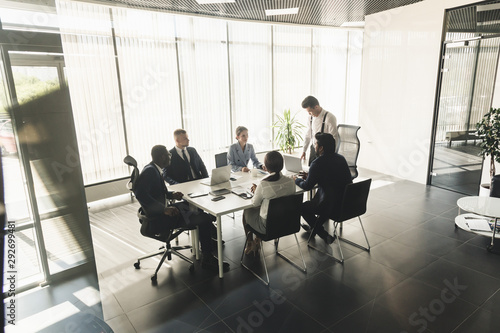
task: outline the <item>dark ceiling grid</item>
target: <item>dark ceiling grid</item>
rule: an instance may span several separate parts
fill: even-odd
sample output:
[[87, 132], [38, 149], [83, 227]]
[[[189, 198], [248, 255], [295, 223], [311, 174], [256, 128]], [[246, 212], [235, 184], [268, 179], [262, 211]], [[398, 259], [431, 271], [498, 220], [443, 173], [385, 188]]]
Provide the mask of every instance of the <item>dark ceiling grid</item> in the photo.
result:
[[[119, 5], [131, 8], [146, 9], [221, 17], [231, 19], [236, 19], [309, 25], [339, 27], [343, 22], [364, 21], [366, 15], [419, 2], [423, 0], [304, 0], [237, 0], [233, 3], [221, 3], [200, 5], [194, 0], [96, 0], [107, 5]], [[265, 16], [265, 9], [275, 9], [294, 8], [299, 7], [298, 15]]]
[[480, 34], [500, 33], [500, 9], [489, 10], [485, 11], [477, 11], [479, 6], [489, 5], [497, 3], [500, 4], [499, 0], [496, 1], [484, 2], [471, 6], [457, 8], [448, 11], [449, 18], [447, 24], [447, 31], [453, 33], [471, 33]]

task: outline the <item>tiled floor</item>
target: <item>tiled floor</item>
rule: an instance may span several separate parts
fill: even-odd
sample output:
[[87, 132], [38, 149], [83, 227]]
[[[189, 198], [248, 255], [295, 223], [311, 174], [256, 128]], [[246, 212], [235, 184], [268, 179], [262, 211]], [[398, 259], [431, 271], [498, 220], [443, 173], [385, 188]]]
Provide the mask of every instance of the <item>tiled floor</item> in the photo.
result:
[[[195, 273], [190, 273], [186, 263], [176, 257], [159, 271], [157, 286], [152, 284], [149, 278], [158, 263], [155, 259], [145, 260], [137, 271], [133, 266], [134, 258], [142, 253], [155, 250], [159, 244], [140, 235], [138, 222], [135, 216], [136, 203], [90, 213], [104, 319], [116, 332], [376, 332], [500, 332], [500, 256], [485, 251], [488, 239], [455, 228], [453, 220], [457, 212], [456, 202], [462, 195], [432, 187], [396, 179], [362, 170], [361, 176], [373, 178], [367, 213], [362, 217], [372, 249], [369, 253], [342, 242], [345, 264], [339, 264], [329, 257], [307, 247], [306, 234], [300, 231], [298, 238], [308, 269], [306, 275], [274, 254], [272, 244], [264, 244], [271, 283], [267, 288], [240, 265], [239, 260], [244, 242], [240, 212], [235, 219], [223, 217], [224, 258], [231, 263], [231, 270], [220, 280], [215, 273], [204, 271], [197, 262]], [[343, 232], [345, 237], [363, 241], [359, 223], [353, 220], [345, 224]], [[281, 240], [280, 245], [290, 256], [298, 258], [299, 254], [292, 236]], [[248, 263], [260, 268], [260, 257], [247, 257]], [[180, 242], [190, 242], [185, 234]], [[316, 245], [325, 246], [319, 239]], [[337, 253], [334, 246], [330, 251]]]

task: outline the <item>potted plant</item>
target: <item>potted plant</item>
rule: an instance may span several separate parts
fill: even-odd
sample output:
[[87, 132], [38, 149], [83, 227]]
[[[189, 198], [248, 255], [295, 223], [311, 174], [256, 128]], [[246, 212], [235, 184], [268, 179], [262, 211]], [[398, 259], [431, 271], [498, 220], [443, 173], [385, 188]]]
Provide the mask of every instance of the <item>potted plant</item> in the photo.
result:
[[480, 155], [487, 156], [491, 156], [490, 169], [490, 176], [492, 179], [496, 172], [495, 167], [495, 161], [500, 163], [500, 108], [491, 108], [489, 112], [484, 115], [481, 121], [476, 124], [478, 136], [480, 136], [482, 140], [480, 143], [481, 150]]
[[294, 149], [302, 139], [301, 131], [305, 126], [299, 122], [296, 118], [296, 113], [292, 118], [290, 109], [288, 109], [283, 112], [283, 116], [277, 115], [277, 120], [272, 127], [277, 129], [276, 137], [275, 138], [276, 142], [279, 146], [282, 151], [291, 154]]

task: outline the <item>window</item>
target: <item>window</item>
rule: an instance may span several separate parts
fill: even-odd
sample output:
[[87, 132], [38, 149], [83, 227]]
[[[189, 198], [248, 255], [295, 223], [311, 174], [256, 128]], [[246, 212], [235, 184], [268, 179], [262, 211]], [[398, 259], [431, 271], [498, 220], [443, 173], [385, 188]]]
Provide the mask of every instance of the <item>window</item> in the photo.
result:
[[236, 126], [243, 125], [249, 128], [250, 140], [259, 152], [273, 149], [273, 119], [287, 109], [299, 114], [298, 119], [306, 125], [308, 115], [301, 109], [301, 102], [306, 95], [315, 95], [323, 107], [336, 115], [339, 123], [348, 121], [355, 124], [357, 120], [361, 57], [362, 33], [336, 29], [277, 25], [248, 22], [228, 22], [221, 19], [195, 17], [124, 8], [115, 8], [73, 1], [58, 0], [57, 5], [69, 85], [80, 147], [85, 185], [127, 176], [129, 172], [121, 160], [129, 152], [142, 166], [150, 161], [150, 148], [156, 144], [163, 144], [169, 148], [173, 147], [173, 130], [182, 127], [188, 131], [192, 146], [198, 150], [208, 169], [214, 167], [214, 154], [224, 151], [234, 142]]

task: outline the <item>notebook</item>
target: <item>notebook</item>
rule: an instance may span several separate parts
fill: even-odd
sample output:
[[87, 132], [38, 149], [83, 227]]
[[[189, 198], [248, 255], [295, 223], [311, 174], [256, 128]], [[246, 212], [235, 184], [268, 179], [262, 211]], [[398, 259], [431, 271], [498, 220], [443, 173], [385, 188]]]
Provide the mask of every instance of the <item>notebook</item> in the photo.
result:
[[231, 173], [231, 167], [232, 166], [229, 165], [225, 166], [213, 169], [212, 172], [211, 177], [204, 180], [199, 183], [201, 184], [207, 185], [211, 186], [223, 183], [229, 181]]
[[302, 172], [302, 162], [300, 158], [295, 156], [289, 155], [284, 154], [285, 170], [286, 168], [286, 175], [293, 175], [298, 174], [301, 170]]
[[231, 189], [231, 192], [245, 199], [249, 199], [253, 197], [253, 195], [250, 187], [236, 186]]

